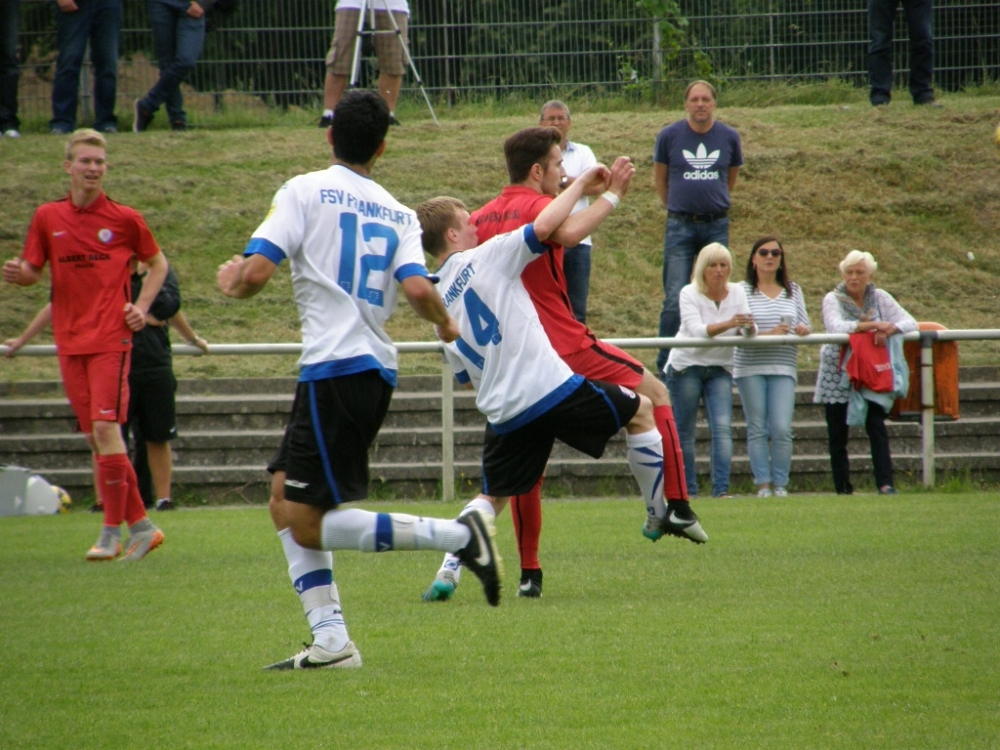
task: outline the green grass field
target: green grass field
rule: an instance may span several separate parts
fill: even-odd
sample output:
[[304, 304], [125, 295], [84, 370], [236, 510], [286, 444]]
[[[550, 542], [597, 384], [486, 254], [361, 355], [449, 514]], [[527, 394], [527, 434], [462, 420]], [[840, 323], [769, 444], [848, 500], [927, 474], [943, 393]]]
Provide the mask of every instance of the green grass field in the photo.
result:
[[[308, 632], [265, 509], [249, 508], [182, 511], [155, 517], [167, 534], [166, 544], [139, 564], [86, 564], [82, 556], [97, 534], [99, 519], [81, 511], [58, 517], [0, 519], [0, 748], [752, 748], [995, 748], [1000, 745], [1000, 640], [997, 635], [1000, 595], [1000, 493], [917, 493], [895, 497], [810, 495], [781, 500], [701, 501], [697, 506], [712, 541], [702, 547], [671, 539], [651, 544], [638, 534], [644, 511], [638, 500], [561, 500], [547, 502], [544, 540], [545, 597], [536, 601], [506, 597], [498, 609], [488, 608], [476, 580], [469, 575], [450, 604], [423, 604], [418, 597], [439, 564], [439, 553], [337, 554], [335, 566], [349, 628], [366, 661], [358, 672], [272, 673], [260, 667], [296, 652]], [[384, 506], [412, 513], [453, 516], [461, 506], [428, 503]], [[500, 521], [500, 548], [517, 565], [509, 518]]]

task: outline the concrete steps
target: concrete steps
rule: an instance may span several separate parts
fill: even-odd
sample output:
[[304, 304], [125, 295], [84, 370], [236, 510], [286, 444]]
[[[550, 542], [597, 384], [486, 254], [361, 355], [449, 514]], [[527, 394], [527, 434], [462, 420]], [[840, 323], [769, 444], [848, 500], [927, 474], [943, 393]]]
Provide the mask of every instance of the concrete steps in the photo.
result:
[[[179, 436], [172, 444], [175, 456], [175, 494], [256, 501], [267, 499], [268, 476], [263, 469], [279, 444], [292, 402], [295, 381], [287, 379], [224, 379], [180, 382], [177, 403]], [[90, 493], [92, 485], [89, 450], [81, 435], [74, 434], [75, 420], [57, 382], [0, 383], [0, 463], [26, 466], [76, 495]], [[426, 496], [439, 490], [441, 465], [440, 378], [434, 375], [402, 378], [381, 433], [371, 450], [373, 488], [401, 497]], [[967, 473], [989, 480], [1000, 478], [1000, 367], [963, 368], [961, 375], [961, 420], [937, 422], [935, 429], [938, 479], [950, 473]], [[613, 490], [635, 492], [625, 460], [624, 435], [616, 437], [601, 460], [592, 460], [558, 442], [546, 473], [549, 485], [574, 493]], [[797, 390], [792, 487], [825, 488], [830, 484], [825, 424], [821, 407], [812, 404], [814, 373], [802, 372]], [[473, 393], [462, 391], [455, 393], [455, 463], [457, 480], [464, 483], [462, 495], [478, 484], [484, 420], [475, 408]], [[900, 474], [912, 473], [918, 482], [922, 465], [920, 425], [915, 422], [888, 423], [895, 466]], [[732, 471], [734, 485], [750, 482], [745, 446], [746, 435], [738, 394], [734, 391], [734, 455]], [[867, 440], [862, 429], [853, 429], [850, 447], [855, 484], [863, 487], [871, 475]], [[702, 421], [698, 430], [698, 474], [708, 473], [708, 430]]]

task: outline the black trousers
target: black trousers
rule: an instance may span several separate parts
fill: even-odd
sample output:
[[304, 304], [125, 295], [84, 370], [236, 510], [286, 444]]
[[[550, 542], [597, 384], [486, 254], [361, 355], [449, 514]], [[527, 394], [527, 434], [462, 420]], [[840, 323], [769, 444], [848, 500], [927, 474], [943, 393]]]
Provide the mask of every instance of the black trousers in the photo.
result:
[[[836, 492], [840, 494], [850, 494], [854, 491], [850, 479], [849, 458], [847, 448], [850, 428], [847, 424], [848, 403], [843, 403], [825, 404], [825, 410], [831, 466]], [[893, 486], [893, 474], [887, 429], [885, 425], [886, 411], [879, 405], [869, 401], [865, 427], [869, 438], [876, 487]]]

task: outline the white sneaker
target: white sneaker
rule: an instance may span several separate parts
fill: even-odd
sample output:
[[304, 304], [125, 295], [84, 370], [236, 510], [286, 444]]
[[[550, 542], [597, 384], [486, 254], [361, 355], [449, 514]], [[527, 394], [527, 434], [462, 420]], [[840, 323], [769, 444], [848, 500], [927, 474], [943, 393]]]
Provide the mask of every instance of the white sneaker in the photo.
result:
[[3, 137], [14, 138], [16, 139], [21, 137], [20, 132], [16, 129], [12, 128], [3, 132]]
[[348, 641], [344, 648], [337, 652], [330, 652], [314, 644], [306, 647], [303, 651], [290, 658], [265, 667], [266, 670], [287, 670], [317, 668], [360, 668], [362, 664], [361, 655], [352, 641]]
[[757, 496], [759, 498], [771, 498], [774, 494], [771, 489], [767, 487], [763, 487], [758, 491]]
[[788, 497], [789, 494], [786, 488], [782, 487], [776, 487], [773, 494], [777, 497], [783, 498]]

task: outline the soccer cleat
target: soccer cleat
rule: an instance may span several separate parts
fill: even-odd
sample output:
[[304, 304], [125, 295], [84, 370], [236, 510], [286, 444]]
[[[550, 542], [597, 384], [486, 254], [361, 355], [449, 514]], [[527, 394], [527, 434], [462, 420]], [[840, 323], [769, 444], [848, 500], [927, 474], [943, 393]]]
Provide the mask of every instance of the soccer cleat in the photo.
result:
[[456, 518], [457, 522], [470, 528], [470, 541], [466, 546], [454, 553], [466, 567], [474, 573], [482, 582], [486, 599], [491, 606], [499, 606], [502, 572], [502, 561], [494, 540], [495, 528], [491, 519], [486, 518], [480, 510], [472, 510]]
[[175, 508], [173, 501], [169, 498], [162, 498], [157, 501], [155, 506], [155, 510], [160, 511], [165, 511], [174, 510]]
[[644, 537], [654, 542], [658, 541], [664, 535], [664, 531], [661, 528], [660, 519], [653, 515], [647, 515], [647, 519], [643, 526], [641, 531]]
[[694, 543], [701, 544], [708, 541], [708, 537], [702, 528], [696, 515], [687, 503], [669, 502], [666, 517], [659, 520], [660, 528], [663, 533], [682, 538], [688, 539]]
[[344, 648], [337, 652], [330, 652], [316, 645], [306, 645], [305, 649], [291, 658], [264, 667], [265, 670], [287, 670], [321, 668], [340, 668], [345, 669], [362, 667], [362, 661], [360, 653], [355, 646], [352, 641], [348, 641]]
[[329, 115], [323, 115], [318, 123], [318, 127], [325, 129], [331, 127], [333, 122], [333, 114]]
[[142, 559], [150, 552], [160, 546], [165, 538], [163, 532], [155, 527], [146, 530], [133, 532], [130, 536], [123, 560], [124, 561], [137, 561]]
[[518, 590], [517, 596], [525, 598], [541, 598], [542, 594], [542, 586], [540, 581], [529, 579], [521, 581]]
[[91, 506], [90, 511], [92, 513], [104, 513], [104, 508], [103, 503], [99, 502], [95, 502], [93, 506]]
[[141, 100], [136, 100], [134, 106], [133, 132], [137, 133], [144, 132], [148, 129], [153, 119], [153, 115], [145, 111], [141, 106]]
[[118, 538], [104, 530], [103, 530], [97, 541], [86, 554], [86, 560], [91, 561], [108, 561], [116, 558], [122, 553], [122, 546]]
[[401, 126], [401, 122], [397, 119], [394, 113], [390, 113], [389, 122], [390, 126]]
[[453, 573], [449, 570], [439, 572], [438, 576], [427, 590], [422, 595], [422, 600], [426, 602], [445, 601], [449, 600], [453, 595], [457, 587]]

